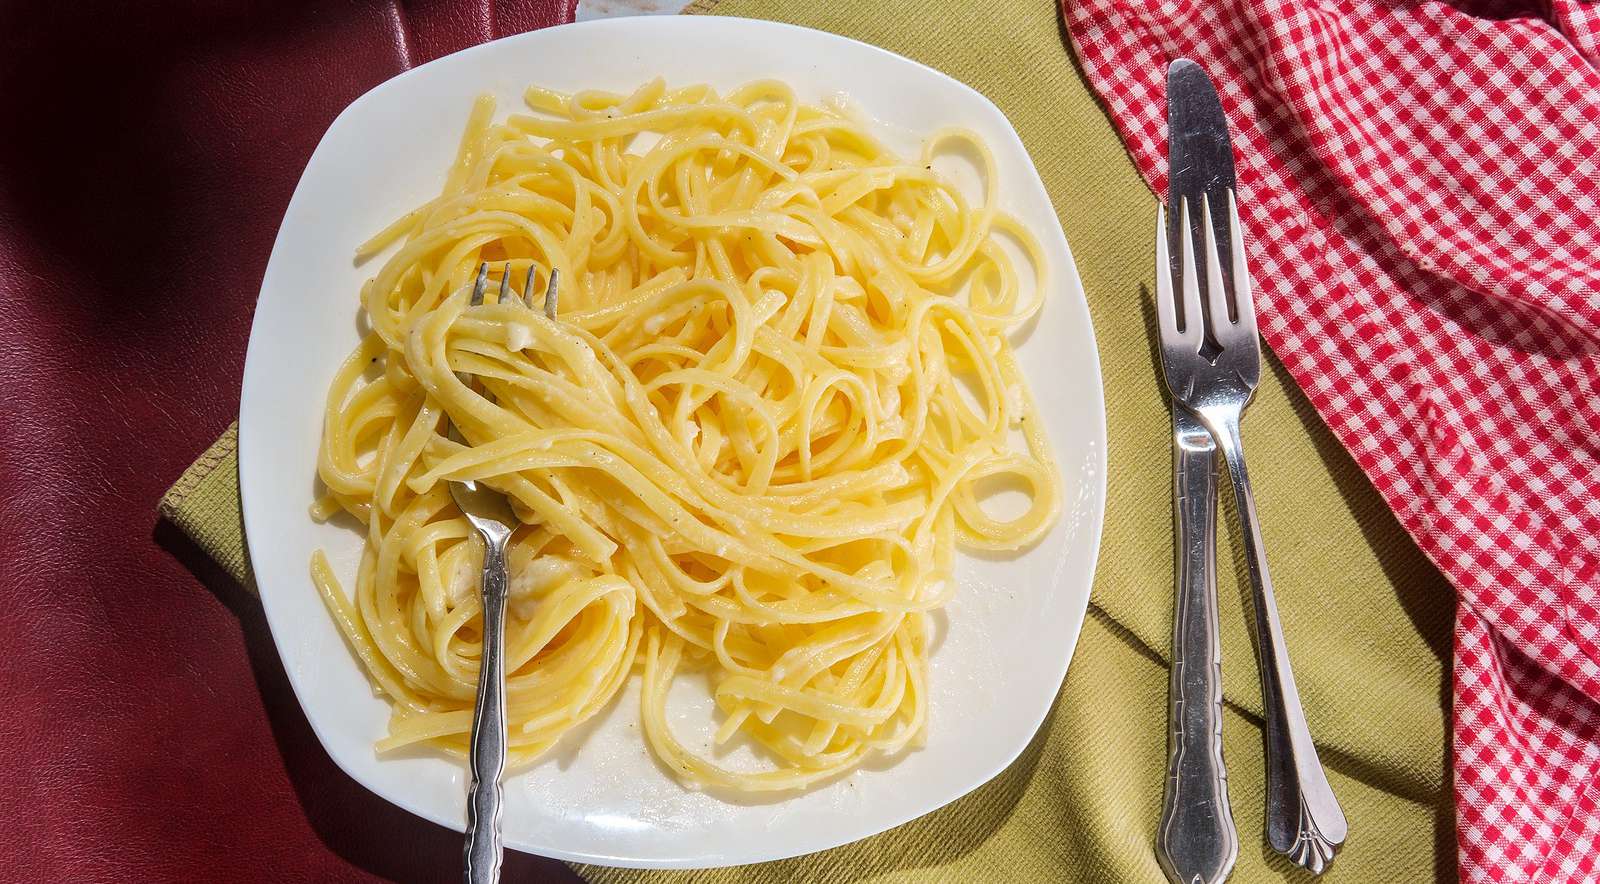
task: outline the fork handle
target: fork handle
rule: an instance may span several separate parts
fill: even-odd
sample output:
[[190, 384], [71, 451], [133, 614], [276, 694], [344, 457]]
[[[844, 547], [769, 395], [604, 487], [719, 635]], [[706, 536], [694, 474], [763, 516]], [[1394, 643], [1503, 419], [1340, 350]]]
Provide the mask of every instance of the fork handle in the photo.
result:
[[1347, 823], [1320, 764], [1300, 702], [1278, 613], [1239, 433], [1238, 409], [1202, 409], [1199, 414], [1223, 453], [1233, 483], [1251, 581], [1266, 735], [1266, 819], [1268, 840], [1273, 849], [1317, 875], [1324, 871], [1347, 836]]
[[492, 884], [499, 880], [502, 852], [499, 823], [503, 792], [501, 781], [507, 754], [506, 695], [503, 651], [508, 580], [504, 544], [486, 539], [482, 576], [483, 632], [479, 680], [469, 750], [471, 781], [468, 792], [464, 876], [465, 884]]
[[1174, 404], [1174, 507], [1176, 550], [1176, 582], [1172, 668], [1169, 695], [1169, 757], [1164, 799], [1156, 846], [1161, 866], [1173, 884], [1221, 884], [1230, 874], [1238, 853], [1238, 835], [1231, 816], [1221, 738], [1222, 700], [1216, 578], [1216, 488], [1214, 447], [1207, 431], [1182, 407]]

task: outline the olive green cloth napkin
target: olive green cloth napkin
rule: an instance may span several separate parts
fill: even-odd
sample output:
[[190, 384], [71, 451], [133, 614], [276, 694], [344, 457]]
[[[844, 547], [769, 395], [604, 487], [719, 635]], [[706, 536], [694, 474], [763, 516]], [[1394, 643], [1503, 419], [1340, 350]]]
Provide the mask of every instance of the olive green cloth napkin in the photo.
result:
[[[940, 811], [876, 837], [806, 857], [735, 869], [665, 872], [579, 867], [594, 882], [660, 882], [1161, 881], [1153, 850], [1166, 762], [1167, 673], [1173, 596], [1169, 421], [1152, 344], [1150, 294], [1155, 203], [1076, 68], [1049, 0], [819, 2], [815, 0], [721, 0], [715, 13], [775, 19], [847, 35], [914, 58], [972, 85], [999, 105], [1020, 133], [1053, 197], [1079, 266], [1098, 338], [1108, 413], [1110, 463], [1104, 536], [1089, 615], [1057, 706], [1024, 756], [994, 781]], [[1446, 722], [1452, 589], [1420, 553], [1275, 361], [1243, 423], [1283, 622], [1310, 725], [1350, 824], [1350, 838], [1325, 881], [1411, 882], [1454, 879], [1456, 855]], [[1242, 845], [1233, 881], [1311, 880], [1265, 848], [1259, 687], [1244, 605], [1248, 598], [1237, 528], [1225, 510], [1219, 574], [1226, 699], [1225, 740], [1232, 803]], [[236, 432], [232, 429], [181, 478], [162, 502], [161, 511], [236, 577], [250, 585], [238, 506]], [[930, 739], [940, 739], [940, 713], [934, 710]]]

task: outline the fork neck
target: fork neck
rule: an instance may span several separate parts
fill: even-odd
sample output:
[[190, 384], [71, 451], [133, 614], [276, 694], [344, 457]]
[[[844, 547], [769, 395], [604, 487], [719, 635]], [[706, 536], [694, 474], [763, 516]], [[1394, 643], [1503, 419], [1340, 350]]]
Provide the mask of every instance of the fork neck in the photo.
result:
[[1242, 404], [1231, 400], [1218, 400], [1203, 403], [1191, 409], [1200, 422], [1209, 431], [1218, 448], [1230, 465], [1242, 456], [1242, 446], [1239, 427], [1242, 414]]

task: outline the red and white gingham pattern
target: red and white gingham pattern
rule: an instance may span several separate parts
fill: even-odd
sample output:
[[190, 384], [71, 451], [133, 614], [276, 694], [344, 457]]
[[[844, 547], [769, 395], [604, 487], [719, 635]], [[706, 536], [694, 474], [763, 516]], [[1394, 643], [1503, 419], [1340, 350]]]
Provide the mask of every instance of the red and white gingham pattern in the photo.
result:
[[1139, 168], [1158, 194], [1166, 191], [1164, 72], [1172, 58], [1192, 57], [1212, 74], [1233, 127], [1243, 214], [1263, 336], [1416, 541], [1459, 590], [1454, 679], [1454, 737], [1460, 872], [1466, 881], [1558, 882], [1600, 879], [1600, 424], [1600, 4], [1578, 0], [1395, 3], [1378, 0], [1066, 0], [1063, 13], [1076, 50]]

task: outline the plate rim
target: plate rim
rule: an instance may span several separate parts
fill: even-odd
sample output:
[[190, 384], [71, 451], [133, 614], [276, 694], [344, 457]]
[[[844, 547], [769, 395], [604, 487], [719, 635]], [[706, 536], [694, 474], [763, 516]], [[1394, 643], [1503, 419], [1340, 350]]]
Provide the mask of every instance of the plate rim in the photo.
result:
[[[307, 171], [316, 163], [333, 134], [353, 113], [380, 93], [393, 90], [427, 69], [493, 51], [502, 44], [539, 41], [572, 29], [600, 31], [713, 27], [811, 35], [845, 44], [919, 69], [980, 103], [1004, 123], [1004, 134], [1027, 160], [1027, 170], [1057, 217], [1053, 233], [1059, 236], [1068, 262], [1062, 270], [1072, 308], [1081, 313], [1082, 328], [1088, 336], [1090, 377], [1079, 378], [1096, 398], [1094, 427], [1084, 427], [1092, 457], [1080, 469], [1080, 485], [1091, 489], [1084, 519], [1076, 529], [1087, 532], [1087, 578], [1091, 593], [1099, 562], [1105, 517], [1109, 457], [1104, 379], [1095, 330], [1075, 258], [1060, 222], [1062, 211], [1045, 186], [1032, 155], [1004, 111], [977, 89], [931, 66], [870, 43], [821, 30], [780, 22], [735, 17], [674, 15], [600, 19], [569, 23], [507, 36], [459, 50], [408, 69], [369, 88], [336, 115], [309, 156], [284, 211], [262, 279], [248, 341], [241, 385], [238, 441], [239, 485], [244, 540], [253, 571], [271, 543], [250, 543], [253, 535], [268, 541], [251, 523], [267, 516], [251, 503], [257, 499], [245, 480], [258, 432], [270, 439], [271, 430], [258, 430], [247, 403], [263, 398], [251, 392], [263, 380], [266, 345], [257, 341], [266, 335], [259, 304], [273, 278], [290, 217], [303, 197]], [[505, 842], [508, 848], [563, 861], [627, 868], [680, 869], [714, 868], [786, 859], [853, 843], [928, 815], [981, 788], [1010, 767], [1035, 739], [1054, 705], [1077, 648], [1091, 595], [1085, 592], [1082, 604], [1069, 607], [1073, 622], [1061, 635], [1067, 649], [1050, 681], [1058, 687], [1033, 718], [1028, 737], [976, 781], [909, 815], [872, 823], [846, 838], [759, 856], [685, 856], [669, 859], [639, 858], [541, 846], [536, 849]], [[276, 650], [301, 711], [322, 748], [342, 772], [375, 796], [422, 818], [458, 832], [464, 831], [464, 819], [447, 816], [403, 793], [386, 792], [354, 770], [324, 731], [329, 723], [312, 714], [306, 702], [305, 674], [290, 665], [283, 635], [273, 614], [272, 592], [258, 583], [258, 591]]]

